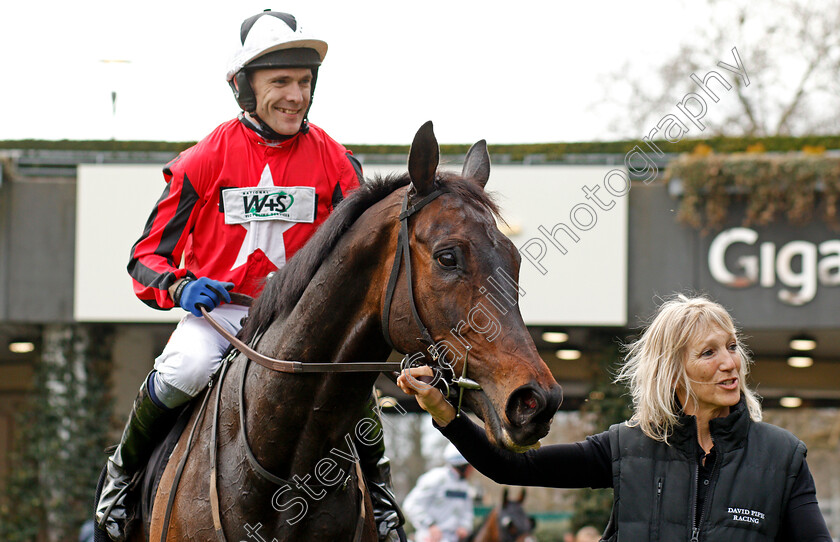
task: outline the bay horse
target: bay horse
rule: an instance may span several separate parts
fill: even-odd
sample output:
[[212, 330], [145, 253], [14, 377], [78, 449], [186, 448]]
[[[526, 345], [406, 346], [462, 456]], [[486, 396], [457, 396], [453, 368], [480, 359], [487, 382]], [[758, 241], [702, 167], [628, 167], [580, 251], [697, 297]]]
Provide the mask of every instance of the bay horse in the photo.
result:
[[536, 542], [536, 538], [533, 533], [536, 523], [535, 518], [527, 514], [522, 506], [527, 492], [523, 487], [519, 500], [508, 500], [508, 488], [504, 488], [501, 506], [495, 506], [469, 539], [469, 542]]
[[[519, 253], [496, 226], [498, 209], [484, 190], [491, 168], [484, 140], [470, 148], [461, 174], [439, 171], [439, 147], [430, 121], [419, 129], [410, 148], [407, 174], [373, 178], [345, 198], [303, 248], [283, 268], [268, 278], [239, 336], [261, 354], [302, 366], [385, 361], [393, 349], [478, 384], [463, 392], [463, 403], [485, 421], [489, 438], [498, 445], [519, 451], [534, 446], [546, 433], [562, 398], [560, 388], [540, 357], [522, 319], [518, 304]], [[130, 539], [197, 541], [300, 540], [323, 541], [377, 540], [370, 499], [360, 475], [353, 441], [375, 441], [363, 419], [377, 372], [290, 373], [274, 371], [265, 363], [253, 364], [241, 353], [222, 365], [221, 374], [205, 395], [215, 407], [196, 409], [172, 454], [160, 480], [151, 511]]]

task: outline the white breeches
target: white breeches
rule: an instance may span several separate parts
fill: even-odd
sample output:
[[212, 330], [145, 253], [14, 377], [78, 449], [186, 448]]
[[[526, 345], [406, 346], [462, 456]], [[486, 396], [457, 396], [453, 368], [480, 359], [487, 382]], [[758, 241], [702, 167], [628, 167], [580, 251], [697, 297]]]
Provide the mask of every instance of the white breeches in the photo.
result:
[[[156, 358], [154, 368], [158, 374], [155, 381], [157, 397], [167, 406], [173, 408], [195, 396], [206, 387], [212, 374], [218, 369], [221, 359], [229, 344], [204, 318], [187, 313], [178, 324], [162, 353]], [[248, 308], [240, 305], [224, 304], [214, 309], [210, 314], [220, 324], [231, 333], [235, 334], [241, 329], [241, 320], [248, 314]]]

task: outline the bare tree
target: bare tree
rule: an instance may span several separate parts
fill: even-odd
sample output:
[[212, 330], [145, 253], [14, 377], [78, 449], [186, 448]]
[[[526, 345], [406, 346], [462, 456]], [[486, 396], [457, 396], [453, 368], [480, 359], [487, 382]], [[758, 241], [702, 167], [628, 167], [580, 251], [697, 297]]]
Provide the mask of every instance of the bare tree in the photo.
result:
[[[710, 104], [705, 130], [692, 129], [688, 137], [800, 135], [836, 133], [840, 126], [840, 0], [771, 0], [764, 2], [707, 0], [694, 31], [687, 33], [684, 42], [674, 45], [674, 52], [650, 72], [628, 62], [623, 69], [608, 76], [605, 102], [624, 111], [612, 127], [619, 133], [635, 138], [648, 134], [644, 129], [674, 110], [675, 106], [689, 92], [699, 93], [699, 87], [691, 78], [692, 73], [702, 80], [709, 71], [716, 70], [725, 75], [733, 88], [727, 90], [714, 81], [715, 88], [721, 95], [720, 102]], [[748, 75], [748, 80], [719, 69], [719, 62], [735, 65], [732, 48], [737, 48]]]

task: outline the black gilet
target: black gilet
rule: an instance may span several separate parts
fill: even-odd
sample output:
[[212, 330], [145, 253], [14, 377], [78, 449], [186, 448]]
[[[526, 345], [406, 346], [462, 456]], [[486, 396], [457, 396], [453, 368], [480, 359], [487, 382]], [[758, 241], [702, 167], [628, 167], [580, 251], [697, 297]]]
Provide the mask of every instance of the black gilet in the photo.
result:
[[641, 430], [625, 423], [612, 426], [609, 431], [614, 487], [613, 521], [618, 533], [606, 539], [628, 542], [659, 541], [675, 542], [683, 540], [748, 542], [775, 540], [794, 481], [806, 454], [805, 444], [787, 431], [768, 424], [752, 421], [742, 399], [727, 417], [710, 420], [710, 429], [715, 451], [707, 493], [702, 510], [696, 513], [700, 448], [697, 440], [696, 419], [692, 416], [682, 417], [668, 445], [645, 436]]

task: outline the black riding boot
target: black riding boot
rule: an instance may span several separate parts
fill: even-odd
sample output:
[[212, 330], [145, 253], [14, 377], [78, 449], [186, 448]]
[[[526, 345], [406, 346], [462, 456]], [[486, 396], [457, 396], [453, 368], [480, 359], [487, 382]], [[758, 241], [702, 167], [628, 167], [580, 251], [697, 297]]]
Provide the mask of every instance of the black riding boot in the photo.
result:
[[[376, 523], [379, 540], [384, 541], [397, 540], [397, 531], [406, 522], [393, 492], [390, 473], [390, 460], [384, 456], [385, 448], [383, 437], [378, 443], [372, 446], [356, 441], [362, 470], [372, 500], [374, 517]], [[371, 399], [369, 416], [377, 423], [380, 436], [383, 429], [380, 417], [374, 406], [375, 399]], [[371, 431], [367, 434], [375, 434], [375, 431]]]
[[95, 520], [101, 529], [105, 530], [110, 538], [115, 541], [125, 540], [125, 524], [126, 520], [125, 497], [136, 474], [143, 469], [160, 436], [170, 429], [175, 417], [174, 411], [162, 408], [153, 402], [149, 394], [147, 378], [141, 386], [120, 441], [112, 455], [107, 459], [106, 476], [95, 512]]

